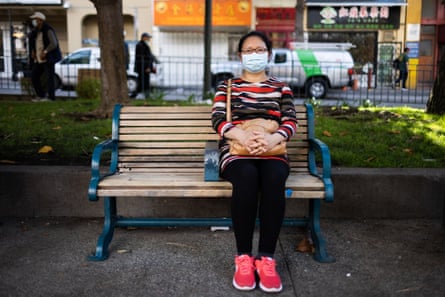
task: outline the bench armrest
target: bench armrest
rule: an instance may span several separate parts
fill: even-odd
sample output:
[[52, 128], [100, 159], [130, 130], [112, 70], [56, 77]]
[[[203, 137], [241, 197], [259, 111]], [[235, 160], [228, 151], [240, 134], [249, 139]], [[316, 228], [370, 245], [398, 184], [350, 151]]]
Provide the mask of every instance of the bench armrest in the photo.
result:
[[[93, 152], [91, 164], [91, 177], [88, 190], [88, 196], [90, 201], [97, 201], [97, 187], [99, 182], [102, 178], [106, 176], [115, 174], [117, 169], [118, 142], [111, 139], [109, 139], [97, 144]], [[101, 175], [101, 164], [102, 154], [107, 151], [111, 151], [111, 160], [109, 170], [108, 172]]]
[[[334, 195], [333, 188], [333, 184], [331, 178], [331, 161], [330, 152], [328, 147], [325, 143], [320, 140], [316, 138], [309, 138], [309, 149], [310, 147], [308, 158], [309, 169], [310, 173], [319, 177], [322, 179], [325, 186], [325, 195], [324, 200], [327, 202], [332, 202]], [[321, 173], [319, 173], [316, 162], [316, 152], [319, 152], [321, 159]]]

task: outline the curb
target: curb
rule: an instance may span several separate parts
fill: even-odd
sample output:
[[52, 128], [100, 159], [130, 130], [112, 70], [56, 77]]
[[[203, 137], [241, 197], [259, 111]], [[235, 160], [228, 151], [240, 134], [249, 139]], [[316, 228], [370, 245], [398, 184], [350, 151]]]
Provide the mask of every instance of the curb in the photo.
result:
[[[390, 169], [332, 168], [332, 177], [334, 188], [334, 203], [322, 203], [321, 218], [360, 219], [372, 218], [405, 219], [427, 218], [432, 219], [442, 218], [444, 212], [445, 194], [445, 169]], [[58, 216], [77, 217], [103, 217], [102, 202], [90, 202], [87, 197], [87, 193], [90, 176], [90, 168], [85, 166], [40, 166], [0, 165], [0, 216], [33, 217]], [[190, 217], [229, 216], [230, 211], [229, 199], [165, 199], [161, 198], [151, 199], [129, 198], [119, 208], [123, 214], [131, 216]], [[287, 200], [287, 216], [301, 214], [301, 210], [307, 207], [306, 202], [299, 200]]]

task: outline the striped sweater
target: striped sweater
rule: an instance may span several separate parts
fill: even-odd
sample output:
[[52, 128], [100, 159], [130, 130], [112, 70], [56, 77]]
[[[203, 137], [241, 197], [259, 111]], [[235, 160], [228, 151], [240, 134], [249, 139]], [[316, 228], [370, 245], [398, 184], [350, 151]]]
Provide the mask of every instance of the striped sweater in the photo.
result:
[[227, 164], [234, 160], [244, 158], [267, 159], [276, 159], [288, 162], [287, 156], [234, 156], [229, 154], [229, 147], [224, 137], [224, 133], [243, 121], [260, 117], [277, 121], [280, 125], [277, 131], [288, 140], [294, 135], [297, 127], [297, 123], [295, 110], [293, 102], [293, 94], [288, 85], [273, 77], [265, 81], [256, 83], [247, 82], [239, 78], [232, 79], [232, 88], [231, 86], [232, 102], [231, 106], [232, 114], [232, 122], [226, 121], [226, 107], [227, 81], [218, 86], [214, 99], [212, 110], [212, 125], [215, 131], [221, 136], [219, 144], [220, 152], [220, 170], [223, 171]]

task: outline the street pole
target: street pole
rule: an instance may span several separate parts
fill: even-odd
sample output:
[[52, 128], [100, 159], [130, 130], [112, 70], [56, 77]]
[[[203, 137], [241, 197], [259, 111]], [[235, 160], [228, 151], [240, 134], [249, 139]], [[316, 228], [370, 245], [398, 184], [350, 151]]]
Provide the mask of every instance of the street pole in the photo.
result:
[[211, 71], [210, 67], [211, 61], [211, 50], [212, 28], [212, 0], [205, 0], [205, 16], [204, 39], [204, 74], [203, 95], [202, 97], [204, 100], [211, 89]]
[[12, 75], [11, 79], [14, 81], [16, 81], [18, 80], [17, 76], [16, 57], [15, 44], [14, 35], [13, 37], [14, 30], [12, 22], [11, 12], [9, 8], [8, 11], [8, 16], [10, 31], [9, 29], [10, 37], [10, 44], [11, 56], [10, 54], [11, 59]]
[[296, 13], [295, 32], [295, 41], [300, 42], [301, 42], [305, 41], [304, 34], [304, 26], [303, 22], [304, 14], [304, 1], [302, 0], [297, 0], [295, 10], [296, 8]]

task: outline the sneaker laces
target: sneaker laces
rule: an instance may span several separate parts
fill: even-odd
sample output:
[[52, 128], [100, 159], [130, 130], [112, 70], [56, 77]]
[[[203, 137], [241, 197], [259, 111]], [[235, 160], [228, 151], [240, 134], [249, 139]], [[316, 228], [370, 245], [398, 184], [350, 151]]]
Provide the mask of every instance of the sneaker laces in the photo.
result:
[[249, 274], [252, 272], [253, 265], [252, 263], [252, 259], [248, 256], [240, 256], [238, 257], [237, 258], [237, 262], [236, 260], [239, 270], [240, 274], [244, 275]]
[[276, 271], [275, 267], [276, 267], [276, 261], [270, 258], [263, 257], [262, 262], [262, 270], [266, 276], [274, 276], [276, 275]]

